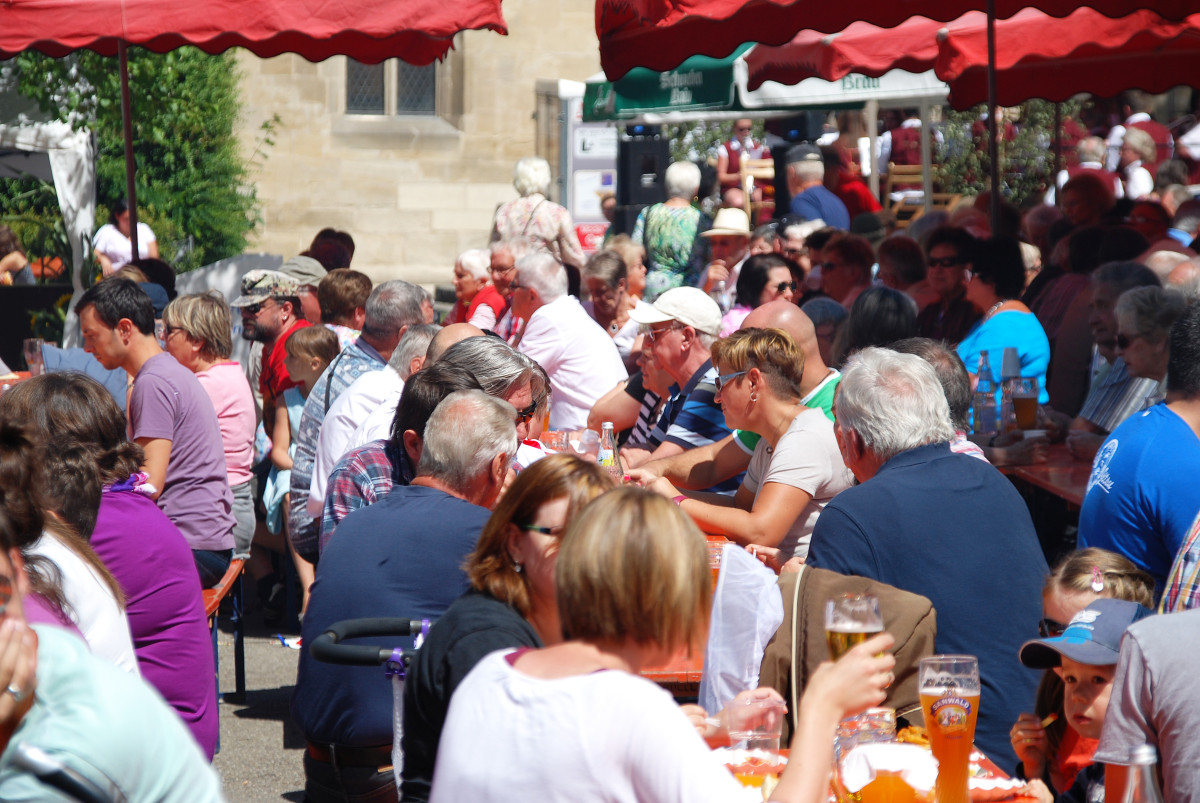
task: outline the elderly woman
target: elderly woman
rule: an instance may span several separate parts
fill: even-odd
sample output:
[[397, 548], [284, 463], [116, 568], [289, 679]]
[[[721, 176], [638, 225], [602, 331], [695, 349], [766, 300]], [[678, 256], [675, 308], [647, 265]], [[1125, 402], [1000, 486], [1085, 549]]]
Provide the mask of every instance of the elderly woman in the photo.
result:
[[699, 234], [711, 227], [711, 219], [691, 205], [700, 186], [700, 170], [693, 162], [674, 162], [666, 169], [665, 184], [669, 198], [666, 202], [655, 204], [642, 210], [637, 219], [632, 240], [645, 247], [648, 272], [645, 300], [651, 302], [667, 289], [694, 284], [707, 261]]
[[531, 244], [535, 249], [548, 251], [566, 267], [571, 281], [569, 292], [573, 295], [579, 295], [579, 271], [584, 267], [584, 256], [569, 211], [546, 198], [551, 182], [551, 169], [545, 159], [529, 157], [517, 161], [514, 171], [514, 186], [521, 197], [501, 205], [495, 215], [490, 242], [523, 240]]
[[492, 329], [507, 307], [507, 303], [497, 290], [488, 282], [491, 268], [491, 255], [488, 249], [473, 249], [460, 254], [454, 268], [453, 284], [457, 301], [444, 323], [469, 323], [485, 331]]
[[155, 234], [147, 224], [139, 222], [137, 227], [139, 255], [135, 258], [132, 253], [130, 215], [128, 203], [125, 199], [120, 199], [111, 206], [109, 221], [98, 230], [93, 240], [94, 254], [100, 266], [104, 277], [110, 276], [127, 263], [136, 258], [159, 258], [159, 251]]
[[983, 313], [980, 320], [957, 347], [957, 351], [972, 378], [972, 386], [977, 382], [981, 351], [988, 351], [993, 383], [999, 388], [1004, 348], [1015, 347], [1020, 359], [1021, 377], [1038, 379], [1039, 403], [1047, 403], [1046, 374], [1050, 356], [1049, 342], [1040, 322], [1024, 303], [1018, 300], [1024, 287], [1025, 272], [1018, 242], [1014, 239], [1000, 236], [984, 242], [976, 253], [967, 287], [967, 299]]
[[[0, 407], [4, 420], [26, 422], [30, 436], [41, 443], [37, 459], [55, 481], [39, 484], [52, 515], [46, 522], [62, 521], [78, 533], [69, 544], [81, 538], [87, 541], [85, 559], [100, 561], [124, 593], [127, 621], [121, 616], [122, 638], [127, 645], [131, 637], [137, 669], [176, 711], [210, 759], [216, 749], [218, 717], [213, 689], [213, 652], [197, 574], [187, 541], [156, 504], [138, 489], [145, 476], [138, 471], [143, 458], [141, 446], [126, 440], [126, 420], [107, 389], [82, 373], [62, 372], [37, 377], [17, 385], [4, 395]], [[106, 603], [93, 594], [73, 601], [78, 623], [95, 655], [108, 657], [118, 640], [94, 629]], [[72, 600], [79, 575], [60, 562], [68, 602]], [[8, 487], [4, 501], [11, 508]]]
[[626, 293], [640, 300], [644, 295], [646, 288], [647, 269], [645, 263], [645, 251], [644, 247], [634, 242], [630, 236], [625, 234], [613, 236], [605, 247], [616, 251], [620, 254], [626, 265]]
[[169, 303], [163, 313], [165, 349], [182, 365], [193, 372], [212, 401], [218, 420], [226, 461], [228, 481], [233, 495], [235, 557], [248, 557], [255, 526], [252, 466], [254, 461], [254, 439], [256, 416], [252, 392], [240, 365], [230, 359], [232, 350], [230, 309], [222, 296], [214, 292], [182, 296]]
[[[446, 719], [436, 765], [431, 800], [489, 802], [539, 800], [608, 801], [727, 801], [744, 799], [745, 791], [714, 755], [667, 692], [637, 674], [644, 669], [661, 666], [684, 651], [702, 651], [706, 636], [712, 593], [705, 540], [669, 501], [637, 488], [622, 487], [593, 500], [566, 529], [555, 570], [562, 630], [571, 640], [541, 648], [496, 652], [482, 659], [457, 689]], [[801, 707], [801, 723], [791, 749], [805, 760], [791, 762], [770, 800], [815, 803], [826, 798], [834, 729], [839, 718], [882, 700], [894, 660], [888, 653], [892, 638], [885, 634], [853, 650], [835, 667], [826, 663], [811, 682]]]
[[569, 454], [548, 456], [523, 471], [498, 504], [466, 566], [473, 589], [453, 604], [435, 625], [412, 666], [405, 686], [403, 795], [406, 801], [427, 801], [441, 732], [455, 688], [484, 656], [498, 649], [535, 648], [562, 642], [554, 573], [555, 562], [565, 527], [587, 503], [611, 487], [611, 480], [598, 466]]
[[[804, 357], [790, 336], [780, 330], [747, 328], [717, 342], [712, 349], [713, 364], [717, 369], [717, 395], [727, 426], [761, 434], [741, 487], [733, 497], [705, 494], [692, 497], [683, 495], [664, 478], [655, 479], [650, 487], [671, 498], [707, 532], [721, 534], [740, 544], [779, 548], [782, 561], [792, 557], [806, 557], [813, 526], [828, 500], [852, 484], [852, 477], [841, 456], [831, 422], [820, 409], [809, 408], [800, 401]], [[635, 468], [629, 472], [636, 479], [639, 475]]]
[[737, 303], [723, 316], [720, 334], [726, 336], [736, 331], [753, 309], [781, 297], [791, 302], [797, 289], [797, 285], [787, 261], [780, 255], [770, 253], [751, 256], [745, 260], [738, 275], [736, 290]]
[[634, 370], [642, 348], [638, 330], [640, 326], [629, 317], [629, 311], [638, 306], [649, 306], [628, 292], [627, 264], [620, 253], [613, 248], [595, 253], [590, 257], [584, 270], [584, 283], [592, 300], [582, 305], [591, 316], [613, 339], [627, 371]]
[[1165, 398], [1170, 335], [1174, 322], [1184, 311], [1185, 301], [1179, 293], [1156, 286], [1129, 289], [1118, 298], [1115, 308], [1118, 325], [1115, 353], [1124, 360], [1127, 371], [1131, 376], [1152, 379], [1160, 384], [1159, 391], [1148, 398], [1147, 407]]

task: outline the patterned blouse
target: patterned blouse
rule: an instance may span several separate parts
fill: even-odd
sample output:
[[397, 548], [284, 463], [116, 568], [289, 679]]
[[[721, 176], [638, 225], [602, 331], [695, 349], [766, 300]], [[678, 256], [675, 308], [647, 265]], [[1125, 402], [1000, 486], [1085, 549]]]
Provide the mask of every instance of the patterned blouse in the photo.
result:
[[524, 239], [532, 242], [549, 252], [564, 264], [582, 269], [585, 261], [582, 248], [569, 212], [562, 206], [548, 200], [538, 192], [506, 203], [497, 210], [490, 242], [507, 242]]
[[634, 242], [645, 247], [647, 272], [644, 300], [651, 302], [665, 290], [696, 283], [704, 259], [693, 259], [693, 250], [697, 235], [712, 224], [707, 216], [693, 207], [674, 207], [663, 204], [656, 204], [642, 210], [637, 219], [632, 237]]

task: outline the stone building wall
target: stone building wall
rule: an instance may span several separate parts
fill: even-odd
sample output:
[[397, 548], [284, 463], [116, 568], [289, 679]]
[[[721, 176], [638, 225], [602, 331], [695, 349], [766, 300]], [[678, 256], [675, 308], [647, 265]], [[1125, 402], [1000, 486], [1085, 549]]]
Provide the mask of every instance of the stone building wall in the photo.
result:
[[592, 4], [581, 0], [511, 0], [502, 7], [510, 32], [507, 38], [488, 31], [467, 31], [456, 37], [455, 48], [438, 68], [437, 117], [380, 117], [344, 114], [345, 60], [338, 56], [316, 65], [292, 54], [263, 60], [241, 51], [243, 118], [239, 134], [246, 152], [253, 153], [260, 138], [259, 125], [276, 113], [281, 119], [265, 159], [257, 159], [254, 175], [264, 217], [250, 248], [290, 256], [305, 248], [315, 232], [325, 225], [350, 231], [357, 244], [354, 266], [376, 279], [401, 278], [429, 285], [449, 282], [454, 257], [464, 249], [485, 246], [495, 206], [517, 195], [511, 184], [513, 162], [535, 152], [535, 82], [542, 78], [584, 79], [600, 70]]

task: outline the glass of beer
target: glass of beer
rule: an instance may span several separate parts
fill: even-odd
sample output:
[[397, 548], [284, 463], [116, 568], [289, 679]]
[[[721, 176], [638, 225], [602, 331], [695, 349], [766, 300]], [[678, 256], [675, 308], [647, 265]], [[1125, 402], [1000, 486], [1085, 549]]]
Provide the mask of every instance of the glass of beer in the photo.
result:
[[831, 658], [835, 661], [855, 646], [883, 631], [883, 624], [877, 597], [869, 594], [844, 594], [827, 601], [825, 627]]
[[919, 688], [926, 729], [929, 735], [933, 754], [939, 763], [935, 799], [940, 803], [970, 803], [968, 780], [969, 757], [972, 751], [980, 696], [980, 685], [977, 657], [965, 655], [936, 655], [920, 660]]
[[1037, 378], [1017, 378], [1013, 382], [1012, 402], [1017, 428], [1023, 430], [1037, 429], [1039, 387]]

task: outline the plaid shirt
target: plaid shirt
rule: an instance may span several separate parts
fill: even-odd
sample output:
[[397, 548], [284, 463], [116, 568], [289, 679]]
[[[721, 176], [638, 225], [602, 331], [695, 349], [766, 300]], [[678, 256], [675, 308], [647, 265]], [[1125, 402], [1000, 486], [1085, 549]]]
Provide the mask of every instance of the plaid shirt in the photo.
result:
[[397, 485], [409, 485], [415, 474], [409, 458], [402, 448], [396, 448], [390, 440], [383, 439], [370, 442], [347, 453], [337, 464], [330, 476], [324, 506], [319, 538], [319, 551], [323, 551], [339, 522], [357, 509], [376, 503]]
[[1164, 593], [1159, 606], [1159, 613], [1170, 613], [1200, 607], [1200, 514], [1191, 527], [1174, 561], [1166, 582]]

